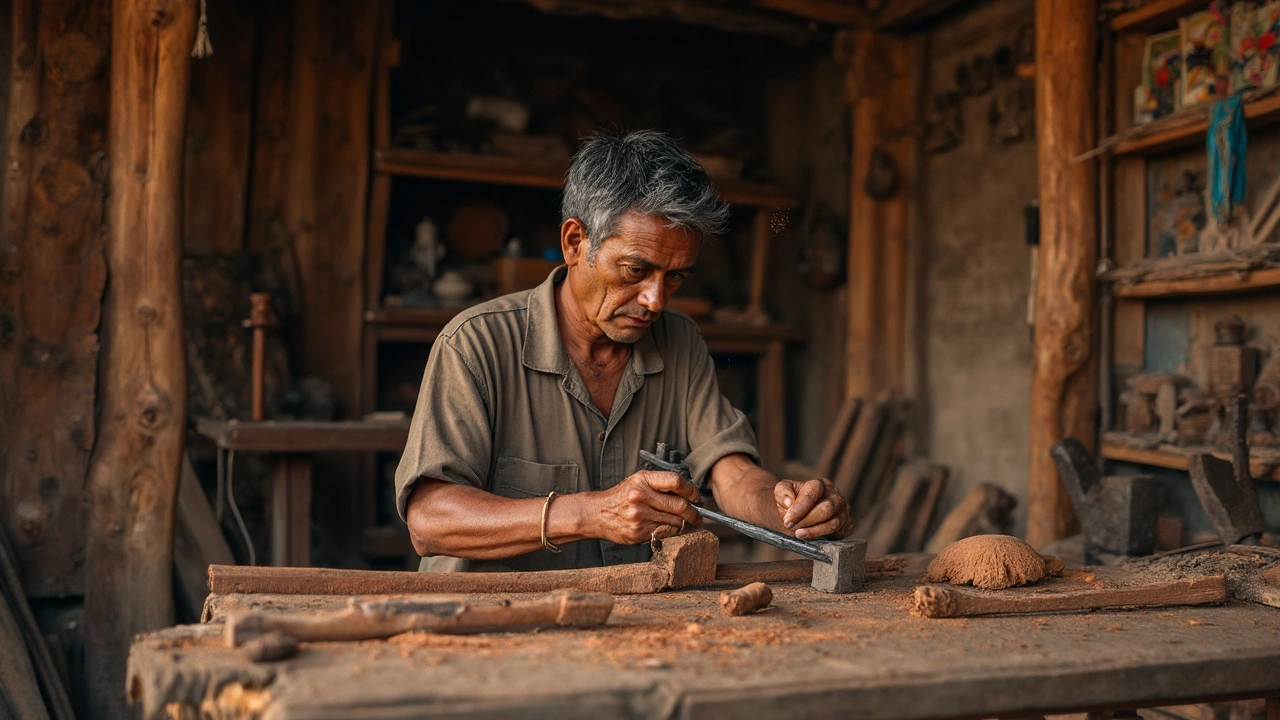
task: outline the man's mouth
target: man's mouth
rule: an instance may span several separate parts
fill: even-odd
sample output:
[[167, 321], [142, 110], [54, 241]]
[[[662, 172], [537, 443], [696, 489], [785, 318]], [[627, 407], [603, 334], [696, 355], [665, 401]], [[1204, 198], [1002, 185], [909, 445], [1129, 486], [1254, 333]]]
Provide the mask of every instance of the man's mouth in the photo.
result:
[[646, 326], [652, 322], [653, 318], [644, 319], [631, 316], [624, 315], [620, 316], [624, 323], [628, 324], [635, 327], [642, 327]]

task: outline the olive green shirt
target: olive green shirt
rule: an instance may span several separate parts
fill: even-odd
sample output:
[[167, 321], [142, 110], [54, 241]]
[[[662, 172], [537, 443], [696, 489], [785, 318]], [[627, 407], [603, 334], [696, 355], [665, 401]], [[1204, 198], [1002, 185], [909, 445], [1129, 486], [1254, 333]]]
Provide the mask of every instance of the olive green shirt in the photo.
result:
[[[396, 503], [403, 520], [407, 501], [415, 482], [422, 477], [468, 485], [508, 498], [544, 498], [552, 491], [562, 494], [608, 489], [642, 468], [638, 452], [662, 442], [684, 453], [695, 483], [702, 486], [711, 467], [726, 454], [746, 453], [758, 462], [753, 433], [746, 419], [720, 394], [712, 360], [693, 320], [678, 311], [665, 310], [636, 343], [616, 393], [610, 417], [605, 417], [592, 401], [558, 334], [554, 292], [568, 271], [562, 265], [537, 288], [497, 298], [459, 313], [443, 330], [432, 347], [403, 455], [396, 473]], [[564, 544], [560, 554], [542, 550], [496, 562], [467, 561], [440, 556], [423, 559], [423, 570], [535, 570], [588, 567], [649, 560], [650, 545], [623, 546], [604, 540], [591, 539]], [[536, 538], [540, 529], [531, 523], [527, 533]]]

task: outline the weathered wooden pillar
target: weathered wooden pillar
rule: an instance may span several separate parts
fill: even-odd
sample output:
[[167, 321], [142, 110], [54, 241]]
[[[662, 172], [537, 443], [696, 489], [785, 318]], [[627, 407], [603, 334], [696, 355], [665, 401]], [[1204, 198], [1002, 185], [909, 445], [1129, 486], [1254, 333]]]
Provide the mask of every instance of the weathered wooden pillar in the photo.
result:
[[59, 0], [16, 0], [0, 12], [12, 9], [12, 58], [4, 72], [10, 78], [7, 127], [2, 151], [3, 183], [0, 217], [0, 517], [18, 557], [23, 587], [31, 597], [74, 596], [83, 593], [86, 504], [83, 496], [90, 453], [95, 441], [95, 393], [99, 342], [97, 332], [106, 277], [102, 234], [106, 197], [104, 129], [108, 110], [107, 73], [111, 28], [109, 4]]
[[[908, 188], [913, 179], [916, 156], [916, 138], [912, 130], [917, 116], [913, 64], [917, 42], [904, 36], [862, 30], [842, 32], [837, 47], [847, 64], [845, 92], [852, 109], [853, 138], [848, 267], [849, 324], [846, 395], [873, 398], [886, 387], [900, 393], [905, 390], [908, 226], [910, 195]], [[890, 165], [896, 173], [896, 187], [885, 193], [883, 182]]]
[[1096, 145], [1096, 0], [1036, 0], [1036, 106], [1041, 232], [1033, 346], [1027, 539], [1033, 546], [1066, 536], [1073, 530], [1074, 514], [1049, 453], [1054, 442], [1072, 435], [1091, 448], [1095, 445], [1097, 402], [1096, 393], [1094, 272], [1097, 258], [1096, 195], [1096, 167], [1093, 161], [1077, 162], [1073, 159]]
[[182, 320], [181, 253], [182, 167], [188, 84], [199, 0], [114, 0], [107, 155], [110, 163], [107, 238], [108, 282], [101, 321], [102, 351], [99, 372], [99, 435], [89, 466], [89, 533], [86, 554], [86, 663], [91, 717], [126, 717], [124, 670], [130, 640], [135, 634], [173, 623], [172, 574], [173, 527], [186, 421], [186, 374]]

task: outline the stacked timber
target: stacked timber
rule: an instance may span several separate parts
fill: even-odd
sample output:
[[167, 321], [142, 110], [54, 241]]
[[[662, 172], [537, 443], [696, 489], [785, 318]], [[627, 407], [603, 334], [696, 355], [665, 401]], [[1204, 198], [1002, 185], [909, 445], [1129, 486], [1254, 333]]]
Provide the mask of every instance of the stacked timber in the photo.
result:
[[0, 717], [64, 720], [73, 720], [75, 716], [67, 693], [52, 654], [39, 630], [21, 587], [17, 572], [17, 564], [6, 536], [0, 531]]

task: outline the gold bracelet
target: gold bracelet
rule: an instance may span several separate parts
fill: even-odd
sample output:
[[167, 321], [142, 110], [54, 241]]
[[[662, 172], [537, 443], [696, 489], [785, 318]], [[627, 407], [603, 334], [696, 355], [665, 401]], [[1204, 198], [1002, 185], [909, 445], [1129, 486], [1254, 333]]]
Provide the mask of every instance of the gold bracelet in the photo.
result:
[[541, 519], [541, 541], [542, 545], [545, 549], [554, 553], [560, 553], [561, 549], [549, 541], [547, 535], [547, 521], [549, 508], [552, 500], [558, 494], [552, 490], [548, 495], [543, 507]]

